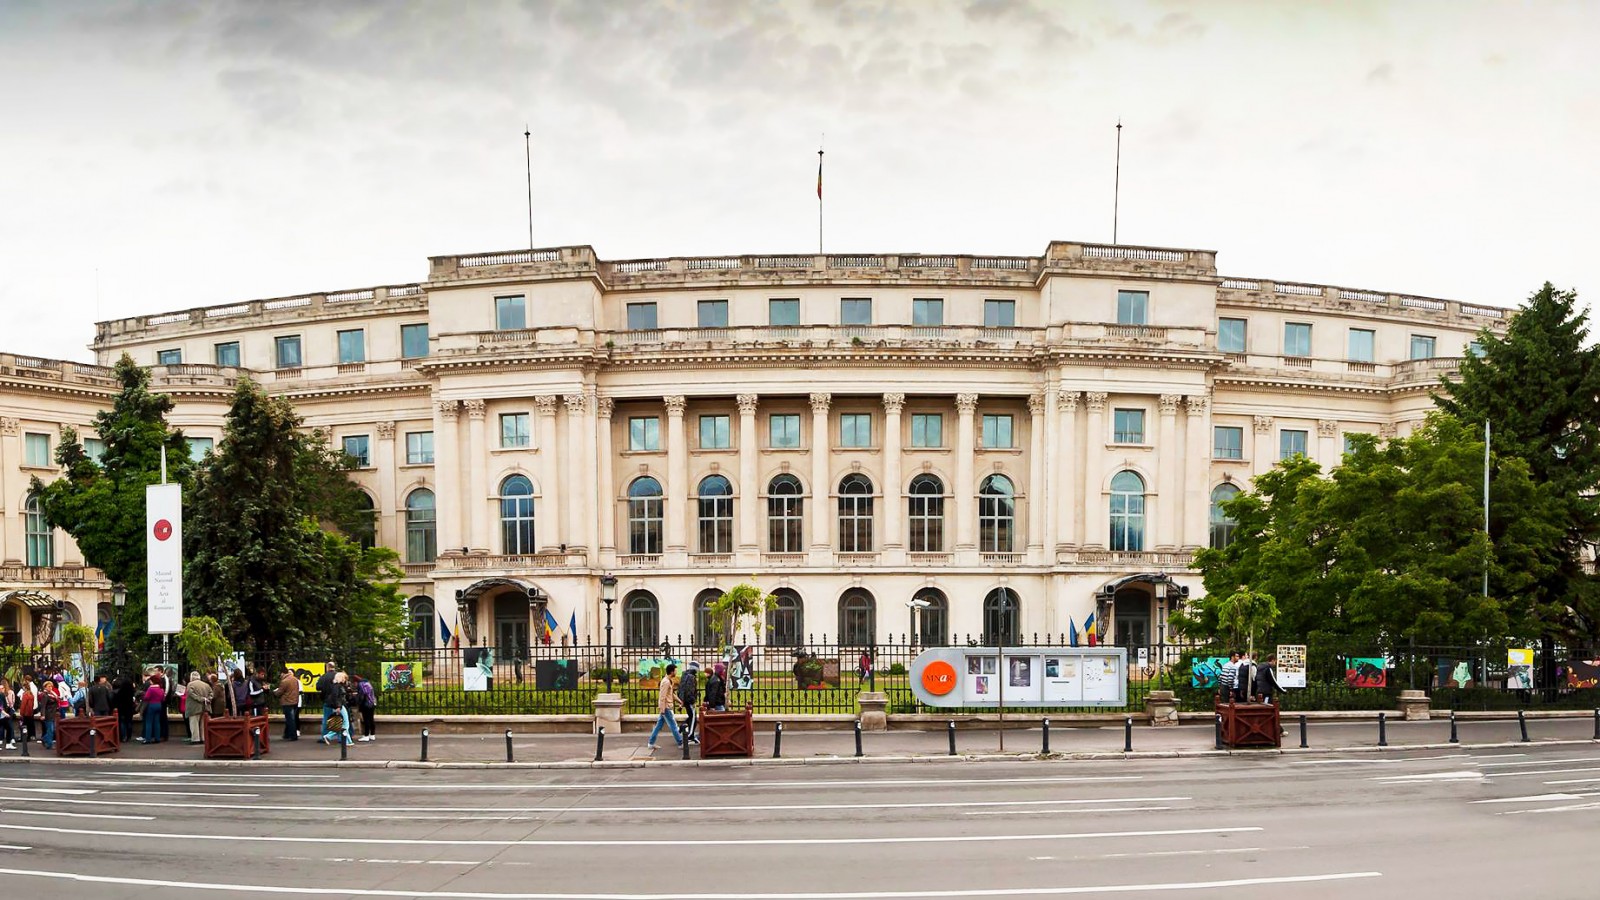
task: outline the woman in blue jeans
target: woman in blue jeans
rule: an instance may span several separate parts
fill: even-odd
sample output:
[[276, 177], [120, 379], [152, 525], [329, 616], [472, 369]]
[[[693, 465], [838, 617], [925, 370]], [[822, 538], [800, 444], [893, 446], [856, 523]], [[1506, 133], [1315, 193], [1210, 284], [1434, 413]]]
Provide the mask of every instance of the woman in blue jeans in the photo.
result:
[[148, 744], [161, 743], [161, 721], [164, 717], [165, 690], [153, 679], [144, 693], [143, 724], [143, 734], [141, 741]]
[[676, 664], [668, 664], [660, 683], [658, 702], [658, 719], [649, 737], [648, 749], [654, 751], [656, 740], [664, 726], [669, 727], [677, 745], [682, 746], [684, 739], [680, 732], [675, 719], [675, 706], [679, 702], [676, 693]]

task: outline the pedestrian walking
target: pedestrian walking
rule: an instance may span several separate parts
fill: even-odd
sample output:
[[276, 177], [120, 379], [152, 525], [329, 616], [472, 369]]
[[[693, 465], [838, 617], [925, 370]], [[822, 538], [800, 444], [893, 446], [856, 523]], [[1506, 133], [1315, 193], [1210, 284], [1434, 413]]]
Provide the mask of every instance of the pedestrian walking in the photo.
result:
[[326, 743], [324, 736], [328, 731], [329, 721], [337, 707], [333, 701], [334, 687], [337, 671], [331, 662], [315, 683], [315, 687], [321, 699], [322, 707], [322, 720], [318, 732], [320, 743]]
[[668, 664], [660, 682], [658, 697], [658, 718], [648, 740], [647, 748], [654, 752], [657, 738], [664, 725], [669, 728], [675, 740], [676, 745], [681, 747], [684, 742], [675, 718], [675, 707], [679, 702], [675, 689], [677, 664]]
[[352, 743], [350, 731], [349, 700], [349, 681], [347, 673], [341, 671], [334, 674], [328, 690], [324, 695], [325, 714], [325, 722], [319, 742], [324, 744], [337, 742], [348, 745]]
[[113, 706], [118, 718], [119, 736], [123, 744], [133, 741], [133, 718], [137, 705], [135, 685], [132, 678], [125, 673], [118, 676], [112, 699]]
[[7, 679], [0, 677], [0, 749], [15, 749], [16, 729], [15, 695]]
[[1264, 664], [1257, 667], [1255, 677], [1255, 693], [1258, 700], [1263, 703], [1272, 704], [1279, 691], [1279, 687], [1275, 677], [1276, 656], [1273, 654], [1268, 656]]
[[1250, 701], [1253, 684], [1254, 663], [1251, 657], [1251, 651], [1247, 650], [1241, 657], [1238, 663], [1234, 684], [1235, 702], [1244, 703]]
[[286, 665], [284, 673], [275, 692], [284, 717], [283, 741], [297, 741], [299, 728], [298, 722], [301, 699], [301, 685], [299, 679], [291, 667]]
[[204, 743], [205, 727], [205, 720], [209, 713], [212, 694], [211, 685], [196, 670], [191, 672], [184, 700], [184, 713], [188, 723], [189, 735], [188, 744]]
[[143, 732], [139, 742], [149, 744], [160, 743], [163, 739], [161, 735], [161, 721], [165, 719], [165, 710], [166, 692], [162, 684], [163, 679], [152, 675], [143, 694]]
[[711, 676], [708, 678], [705, 689], [705, 704], [709, 710], [719, 712], [725, 711], [727, 700], [726, 665], [718, 661], [713, 667]]
[[47, 749], [53, 749], [56, 727], [61, 712], [59, 691], [54, 680], [46, 680], [42, 691], [36, 700], [42, 725], [41, 744]]
[[112, 715], [114, 710], [113, 699], [113, 693], [108, 679], [104, 672], [96, 675], [92, 684], [87, 688], [85, 700], [89, 715], [97, 717], [104, 717]]
[[42, 716], [38, 709], [38, 691], [31, 674], [23, 674], [23, 689], [18, 693], [17, 706], [17, 717], [22, 740], [25, 743], [35, 738]]
[[358, 739], [362, 742], [370, 742], [376, 739], [375, 713], [378, 701], [376, 690], [370, 680], [357, 675], [353, 677], [355, 682], [355, 703], [360, 713], [362, 736]]
[[1238, 672], [1238, 663], [1241, 655], [1237, 650], [1229, 653], [1228, 663], [1223, 664], [1217, 675], [1217, 680], [1219, 688], [1219, 702], [1228, 703], [1233, 702], [1234, 687]]
[[683, 734], [691, 744], [699, 744], [697, 728], [698, 723], [697, 710], [700, 698], [699, 679], [699, 667], [697, 663], [691, 662], [687, 665], [685, 673], [677, 690], [677, 697], [687, 713]]

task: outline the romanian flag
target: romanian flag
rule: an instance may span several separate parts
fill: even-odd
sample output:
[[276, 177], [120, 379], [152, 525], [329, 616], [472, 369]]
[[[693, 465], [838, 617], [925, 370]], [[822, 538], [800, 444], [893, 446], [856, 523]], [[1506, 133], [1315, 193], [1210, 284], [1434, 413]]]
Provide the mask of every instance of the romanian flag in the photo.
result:
[[97, 652], [103, 652], [105, 648], [105, 644], [113, 626], [113, 622], [106, 620], [97, 623], [95, 631], [96, 645]]
[[1092, 612], [1085, 622], [1085, 633], [1088, 647], [1093, 647], [1097, 646], [1098, 641], [1096, 617]]
[[1069, 619], [1069, 646], [1074, 647], [1079, 646], [1079, 632], [1075, 620]]
[[549, 610], [545, 608], [540, 638], [541, 643], [548, 645], [551, 644], [553, 634], [559, 626], [558, 622]]

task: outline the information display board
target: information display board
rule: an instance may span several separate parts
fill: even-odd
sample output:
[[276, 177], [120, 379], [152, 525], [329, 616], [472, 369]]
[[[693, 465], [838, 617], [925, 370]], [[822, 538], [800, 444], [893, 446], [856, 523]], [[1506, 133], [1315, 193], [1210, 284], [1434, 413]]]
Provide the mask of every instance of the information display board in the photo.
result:
[[945, 647], [926, 650], [912, 662], [909, 673], [912, 691], [924, 705], [948, 708], [997, 708], [1003, 700], [1006, 707], [1123, 706], [1127, 703], [1127, 649], [1115, 647]]

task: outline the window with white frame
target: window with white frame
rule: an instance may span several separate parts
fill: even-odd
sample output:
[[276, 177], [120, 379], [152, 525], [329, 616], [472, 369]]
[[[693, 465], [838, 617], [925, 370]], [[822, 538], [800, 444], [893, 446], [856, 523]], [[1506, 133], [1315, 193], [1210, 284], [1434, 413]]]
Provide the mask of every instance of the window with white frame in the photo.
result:
[[660, 418], [653, 416], [638, 416], [629, 418], [629, 450], [651, 452], [660, 451]]
[[525, 448], [531, 446], [532, 441], [531, 424], [531, 416], [528, 412], [503, 414], [499, 415], [500, 429], [500, 447], [505, 448]]

